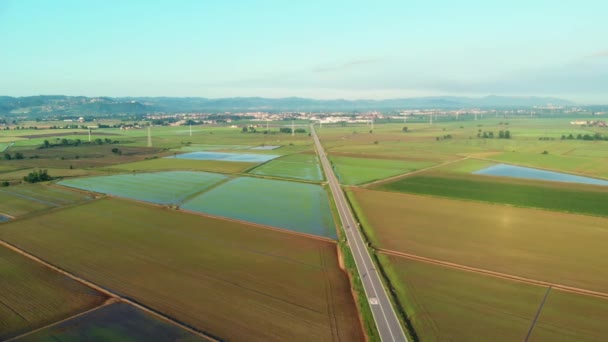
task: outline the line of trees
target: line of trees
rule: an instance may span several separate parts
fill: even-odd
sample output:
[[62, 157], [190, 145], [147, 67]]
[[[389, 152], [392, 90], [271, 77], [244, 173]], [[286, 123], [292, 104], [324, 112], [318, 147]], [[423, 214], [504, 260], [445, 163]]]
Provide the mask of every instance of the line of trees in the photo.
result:
[[85, 144], [94, 144], [98, 145], [109, 144], [116, 144], [120, 142], [117, 140], [112, 140], [108, 138], [102, 139], [98, 138], [90, 142], [86, 141], [82, 141], [81, 139], [71, 139], [63, 138], [61, 139], [57, 138], [57, 142], [53, 143], [48, 140], [44, 140], [43, 144], [38, 148], [41, 149], [56, 147], [75, 146], [79, 146]]
[[12, 160], [14, 159], [19, 160], [24, 159], [24, 155], [20, 152], [16, 152], [12, 157], [10, 153], [5, 153], [4, 155], [4, 159], [7, 160]]
[[47, 173], [49, 172], [45, 169], [40, 169], [29, 173], [28, 175], [23, 178], [26, 182], [30, 183], [34, 183], [52, 180], [52, 177]]
[[477, 135], [478, 138], [491, 139], [495, 138], [502, 139], [511, 139], [511, 134], [509, 130], [500, 130], [497, 136], [491, 131], [487, 132], [480, 129], [479, 128]]
[[573, 139], [580, 140], [584, 140], [589, 141], [600, 140], [608, 141], [608, 135], [604, 135], [600, 133], [596, 133], [592, 135], [590, 134], [584, 134], [584, 135], [579, 133], [576, 137], [572, 134], [567, 135], [569, 136], [563, 135], [561, 136], [561, 140], [575, 140]]

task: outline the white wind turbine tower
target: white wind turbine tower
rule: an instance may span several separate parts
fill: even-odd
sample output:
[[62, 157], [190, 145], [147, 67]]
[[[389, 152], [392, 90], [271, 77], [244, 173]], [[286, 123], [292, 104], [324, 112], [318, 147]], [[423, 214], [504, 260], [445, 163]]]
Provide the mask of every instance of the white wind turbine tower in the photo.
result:
[[152, 142], [151, 127], [151, 123], [148, 127], [148, 140], [147, 145], [148, 147], [152, 147]]

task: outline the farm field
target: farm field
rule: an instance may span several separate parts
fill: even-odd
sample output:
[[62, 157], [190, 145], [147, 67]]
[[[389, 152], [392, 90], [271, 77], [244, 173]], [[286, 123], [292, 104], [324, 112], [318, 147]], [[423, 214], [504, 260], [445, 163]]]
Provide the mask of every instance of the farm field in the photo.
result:
[[[121, 294], [189, 325], [223, 339], [234, 341], [262, 340], [267, 341], [325, 341], [329, 340], [359, 341], [363, 338], [348, 280], [345, 273], [339, 268], [335, 243], [250, 226], [235, 222], [185, 214], [136, 202], [105, 198], [88, 204], [4, 224], [0, 230], [0, 238], [28, 251], [68, 271]], [[69, 222], [88, 222], [76, 225]]]
[[322, 181], [324, 178], [319, 164], [318, 157], [314, 154], [293, 154], [275, 159], [252, 170], [249, 173], [260, 175], [299, 179], [313, 181]]
[[330, 209], [328, 195], [324, 188], [319, 185], [248, 177], [239, 177], [192, 198], [181, 205], [182, 209], [245, 221], [336, 239], [337, 235], [335, 225]]
[[373, 245], [382, 248], [483, 269], [595, 291], [608, 292], [608, 250], [602, 247], [608, 236], [608, 219], [604, 218], [505, 206], [360, 189], [351, 189], [349, 195]]
[[214, 152], [191, 152], [183, 154], [178, 154], [170, 158], [182, 159], [195, 160], [212, 160], [232, 162], [241, 162], [260, 163], [267, 162], [280, 156], [278, 155], [262, 154], [240, 153]]
[[114, 303], [56, 325], [22, 337], [15, 340], [20, 342], [35, 341], [98, 341], [102, 340], [109, 341], [179, 341], [190, 342], [207, 340], [166, 322], [160, 320], [130, 305], [123, 303]]
[[604, 204], [608, 191], [608, 187], [604, 186], [585, 185], [569, 183], [528, 180], [499, 177], [465, 174], [447, 173], [433, 170], [398, 179], [394, 181], [373, 185], [370, 189], [426, 195], [492, 203], [508, 204], [514, 206], [536, 208], [558, 211], [603, 216], [608, 216], [608, 207]]
[[[503, 162], [525, 166], [544, 168], [559, 171], [575, 173], [595, 177], [608, 178], [608, 158], [602, 155], [598, 156], [584, 156], [590, 152], [586, 149], [577, 149], [578, 153], [570, 154], [571, 149], [565, 148], [563, 152], [554, 154], [550, 151], [555, 150], [555, 146], [545, 146], [544, 150], [529, 152], [507, 152], [490, 157], [489, 159], [499, 162]], [[597, 142], [602, 145], [604, 149], [608, 149], [608, 142]], [[549, 154], [545, 155], [540, 154], [545, 150], [549, 151]], [[594, 142], [588, 142], [588, 144], [594, 144]]]
[[598, 298], [565, 292], [552, 290], [549, 294], [538, 321], [529, 341], [603, 341], [608, 334], [608, 327], [605, 323], [605, 319], [608, 315], [608, 299]]
[[[175, 149], [183, 147], [188, 145], [197, 147], [201, 146], [204, 148], [208, 146], [226, 146], [232, 149], [241, 149], [241, 147], [252, 147], [264, 145], [285, 145], [286, 153], [292, 153], [311, 148], [312, 144], [311, 138], [306, 134], [297, 134], [294, 136], [284, 133], [279, 133], [279, 127], [271, 127], [269, 134], [257, 133], [242, 133], [241, 128], [236, 128], [221, 126], [192, 126], [192, 136], [189, 135], [189, 128], [185, 126], [166, 127], [164, 126], [156, 126], [152, 128], [152, 142], [153, 146], [158, 147]], [[117, 129], [104, 129], [103, 132], [124, 134], [129, 139], [133, 139], [133, 146], [147, 146], [147, 129], [143, 129], [124, 132]]]
[[0, 188], [0, 213], [18, 217], [26, 214], [87, 201], [93, 199], [89, 195], [67, 189], [41, 184], [26, 184], [22, 185]]
[[[18, 149], [12, 148], [8, 151], [14, 155], [18, 152], [23, 154], [24, 159], [20, 159], [4, 160], [0, 161], [0, 165], [10, 166], [15, 169], [44, 167], [45, 168], [68, 169], [72, 168], [73, 170], [103, 167], [119, 163], [126, 163], [138, 161], [161, 156], [169, 155], [169, 152], [157, 148], [139, 147], [115, 144], [91, 145], [85, 145], [64, 147], [58, 146], [42, 149], [38, 149], [39, 145]], [[120, 150], [120, 154], [112, 152], [113, 149]]]
[[178, 204], [188, 197], [211, 187], [218, 183], [227, 179], [225, 175], [202, 172], [182, 171], [169, 171], [165, 172], [123, 174], [117, 175], [70, 179], [58, 182], [59, 185], [133, 199], [159, 204]]
[[387, 273], [400, 301], [412, 323], [420, 341], [438, 341], [442, 340], [459, 341], [491, 340], [496, 341], [523, 341], [544, 296], [546, 288], [484, 275], [472, 273], [399, 257], [380, 254], [379, 259]]
[[[106, 300], [105, 296], [59, 273], [49, 269], [1, 245], [0, 247], [0, 340], [4, 340], [44, 326], [98, 306]], [[0, 229], [7, 226], [3, 225]]]
[[[76, 169], [47, 168], [48, 174], [55, 178], [72, 177], [99, 175], [103, 173], [94, 170]], [[10, 181], [15, 180], [21, 180], [30, 173], [39, 170], [39, 168], [29, 168], [15, 171], [0, 173], [0, 180], [2, 181], [6, 180]]]
[[240, 150], [244, 150], [253, 148], [253, 146], [239, 145], [223, 145], [201, 144], [188, 144], [190, 145], [179, 147], [181, 148], [174, 149], [175, 151], [188, 152], [211, 151], [223, 151]]
[[571, 183], [597, 185], [608, 186], [608, 180], [575, 175], [561, 172], [549, 171], [540, 169], [504, 164], [498, 164], [475, 171], [474, 174], [492, 176], [512, 178], [530, 179], [534, 180]]
[[409, 172], [435, 165], [431, 162], [425, 161], [412, 161], [365, 158], [360, 158], [337, 156], [331, 156], [330, 159], [340, 183], [349, 185], [353, 185], [365, 183]]
[[180, 170], [203, 171], [226, 173], [241, 173], [257, 165], [257, 163], [239, 162], [231, 162], [208, 160], [194, 160], [171, 158], [156, 158], [143, 161], [114, 165], [103, 169], [110, 171], [155, 171]]

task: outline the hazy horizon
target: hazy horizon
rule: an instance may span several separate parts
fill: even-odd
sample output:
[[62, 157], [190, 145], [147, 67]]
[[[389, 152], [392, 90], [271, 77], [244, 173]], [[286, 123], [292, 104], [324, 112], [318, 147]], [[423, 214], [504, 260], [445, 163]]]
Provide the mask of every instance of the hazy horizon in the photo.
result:
[[506, 4], [491, 4], [480, 1], [463, 1], [456, 5], [447, 1], [423, 2], [382, 1], [373, 4], [361, 1], [337, 2], [310, 1], [305, 3], [270, 1], [235, 1], [228, 3], [189, 1], [124, 2], [112, 1], [81, 2], [71, 1], [25, 1], [0, 1], [0, 35], [4, 41], [0, 69], [4, 82], [0, 83], [0, 95], [29, 96], [39, 94], [82, 96], [136, 97], [149, 96], [226, 98], [231, 97], [298, 97], [320, 99], [388, 99], [433, 96], [522, 96], [555, 97], [581, 104], [605, 104], [608, 90], [608, 46], [604, 41], [608, 30], [602, 22], [608, 3], [589, 0], [584, 7], [579, 2], [513, 1]]

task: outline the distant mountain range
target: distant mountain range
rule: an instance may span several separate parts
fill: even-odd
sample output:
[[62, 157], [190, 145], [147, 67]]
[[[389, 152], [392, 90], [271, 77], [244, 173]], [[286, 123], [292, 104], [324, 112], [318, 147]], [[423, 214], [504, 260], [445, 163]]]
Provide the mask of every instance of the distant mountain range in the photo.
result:
[[16, 97], [0, 96], [0, 115], [79, 115], [141, 114], [152, 113], [200, 112], [214, 113], [248, 111], [346, 111], [395, 110], [431, 108], [444, 109], [475, 108], [520, 108], [549, 105], [547, 104], [566, 106], [575, 104], [569, 101], [557, 98], [543, 97], [521, 97], [489, 96], [478, 98], [446, 96], [375, 100], [321, 100], [293, 97], [276, 99], [255, 97], [221, 98], [215, 99], [192, 97], [125, 97], [119, 98], [52, 95]]

